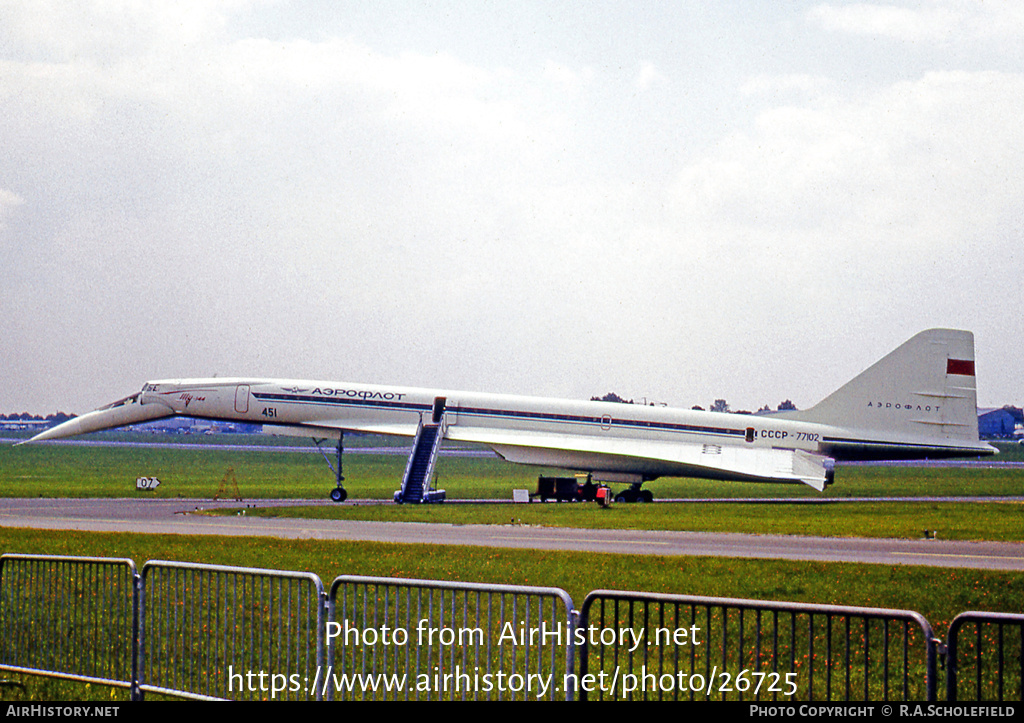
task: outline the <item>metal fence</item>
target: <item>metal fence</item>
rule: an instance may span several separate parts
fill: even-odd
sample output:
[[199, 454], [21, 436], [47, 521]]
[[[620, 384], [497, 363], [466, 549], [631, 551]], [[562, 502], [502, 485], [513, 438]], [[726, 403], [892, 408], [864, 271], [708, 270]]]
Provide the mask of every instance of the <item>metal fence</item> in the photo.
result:
[[965, 612], [956, 617], [950, 627], [947, 646], [947, 700], [956, 702], [961, 696], [961, 683], [967, 692], [969, 700], [1024, 700], [1024, 615], [975, 612]]
[[0, 557], [0, 670], [127, 688], [135, 699], [147, 693], [196, 698], [270, 699], [563, 700], [673, 699], [694, 700], [936, 700], [939, 655], [947, 667], [947, 699], [1024, 700], [1024, 614], [964, 613], [953, 621], [944, 647], [921, 615], [908, 611], [607, 591], [590, 592], [578, 615], [568, 594], [559, 589], [352, 576], [337, 577], [328, 594], [314, 574], [160, 561], [147, 562], [139, 575], [132, 560], [7, 554]]
[[906, 611], [601, 590], [590, 593], [584, 603], [579, 624], [587, 633], [580, 659], [581, 697], [585, 699], [696, 700], [935, 700], [937, 642], [927, 621], [917, 613]]
[[311, 684], [322, 663], [324, 619], [323, 586], [318, 576], [311, 573], [290, 572], [151, 560], [142, 570], [142, 616], [139, 676], [141, 691], [203, 699], [207, 698], [299, 700], [316, 699], [316, 688]]
[[137, 573], [133, 560], [122, 559], [4, 554], [0, 559], [0, 669], [14, 672], [45, 673], [53, 677], [132, 689], [136, 664], [138, 618]]
[[330, 618], [333, 627], [328, 639], [328, 697], [353, 699], [452, 700], [573, 699], [574, 636], [575, 620], [573, 602], [565, 591], [554, 588], [479, 584], [341, 575], [333, 583], [330, 594]]

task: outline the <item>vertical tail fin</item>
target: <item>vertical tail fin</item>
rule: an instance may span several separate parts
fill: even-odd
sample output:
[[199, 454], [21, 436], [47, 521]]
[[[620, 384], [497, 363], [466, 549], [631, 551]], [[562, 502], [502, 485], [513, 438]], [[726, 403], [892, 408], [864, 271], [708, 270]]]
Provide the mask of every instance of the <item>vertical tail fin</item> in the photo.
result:
[[973, 333], [967, 331], [940, 329], [932, 329], [918, 334], [810, 409], [787, 414], [790, 418], [854, 430], [875, 432], [881, 440], [897, 439], [949, 446], [985, 447], [979, 453], [991, 450], [987, 445], [979, 445], [978, 432]]

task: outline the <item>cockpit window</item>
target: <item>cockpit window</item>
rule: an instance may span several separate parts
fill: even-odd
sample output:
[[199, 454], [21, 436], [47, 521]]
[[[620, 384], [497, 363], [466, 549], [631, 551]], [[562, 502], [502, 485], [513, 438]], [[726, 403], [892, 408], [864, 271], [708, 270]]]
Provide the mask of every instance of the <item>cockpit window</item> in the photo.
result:
[[124, 406], [130, 404], [137, 403], [141, 392], [139, 392], [104, 406], [99, 409], [101, 410], [105, 410]]

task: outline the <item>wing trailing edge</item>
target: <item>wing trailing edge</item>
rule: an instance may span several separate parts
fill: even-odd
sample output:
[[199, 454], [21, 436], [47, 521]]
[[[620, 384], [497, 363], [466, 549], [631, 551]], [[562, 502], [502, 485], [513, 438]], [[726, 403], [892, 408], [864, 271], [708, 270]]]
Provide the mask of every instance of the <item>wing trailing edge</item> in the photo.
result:
[[821, 492], [831, 481], [834, 462], [831, 458], [797, 449], [780, 449], [729, 445], [672, 443], [649, 440], [623, 439], [496, 430], [448, 428], [448, 439], [487, 444], [506, 460], [526, 464], [593, 471], [597, 479], [627, 481], [626, 476], [633, 475], [637, 481], [649, 480], [664, 476], [694, 477], [738, 481], [805, 484]]

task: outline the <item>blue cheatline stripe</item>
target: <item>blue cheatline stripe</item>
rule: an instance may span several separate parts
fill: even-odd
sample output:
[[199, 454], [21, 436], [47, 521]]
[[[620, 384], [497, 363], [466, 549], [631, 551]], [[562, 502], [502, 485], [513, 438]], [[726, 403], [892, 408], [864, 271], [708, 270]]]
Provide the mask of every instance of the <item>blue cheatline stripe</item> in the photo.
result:
[[[466, 415], [490, 419], [527, 420], [562, 423], [570, 423], [643, 430], [668, 431], [697, 434], [745, 437], [745, 429], [735, 429], [643, 420], [618, 419], [602, 416], [587, 416], [491, 408], [465, 407], [458, 406], [446, 410], [461, 416]], [[278, 393], [253, 392], [253, 396], [260, 401], [274, 401], [291, 403], [402, 411], [414, 411], [419, 412], [432, 410], [432, 405], [407, 402], [395, 402], [383, 400], [370, 400]]]
[[498, 418], [577, 423], [610, 427], [695, 433], [734, 436], [745, 436], [745, 430], [741, 430], [674, 423], [621, 419], [606, 417], [596, 417], [510, 410], [459, 407], [457, 410], [460, 415], [469, 415], [494, 418]]

